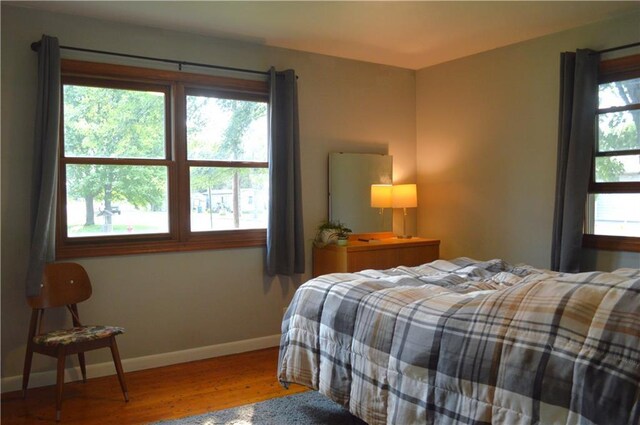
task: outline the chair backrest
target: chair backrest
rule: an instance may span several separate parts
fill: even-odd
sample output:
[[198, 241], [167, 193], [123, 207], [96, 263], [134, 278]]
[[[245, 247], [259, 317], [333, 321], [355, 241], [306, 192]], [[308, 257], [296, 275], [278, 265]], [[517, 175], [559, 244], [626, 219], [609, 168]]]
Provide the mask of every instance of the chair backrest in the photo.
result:
[[27, 301], [31, 308], [38, 309], [64, 306], [81, 302], [87, 299], [91, 296], [92, 290], [90, 280], [85, 270], [80, 264], [74, 263], [52, 263], [46, 265], [44, 269], [40, 296], [27, 297]]

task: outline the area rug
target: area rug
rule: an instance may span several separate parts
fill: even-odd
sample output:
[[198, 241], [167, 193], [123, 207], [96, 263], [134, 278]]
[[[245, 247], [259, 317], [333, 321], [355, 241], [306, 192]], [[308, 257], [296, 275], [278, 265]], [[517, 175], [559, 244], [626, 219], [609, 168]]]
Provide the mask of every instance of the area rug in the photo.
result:
[[340, 425], [366, 425], [364, 422], [353, 416], [341, 406], [315, 391], [309, 391], [289, 396], [271, 399], [266, 401], [208, 413], [180, 419], [157, 422], [156, 424], [167, 425], [216, 425], [220, 424], [235, 425]]

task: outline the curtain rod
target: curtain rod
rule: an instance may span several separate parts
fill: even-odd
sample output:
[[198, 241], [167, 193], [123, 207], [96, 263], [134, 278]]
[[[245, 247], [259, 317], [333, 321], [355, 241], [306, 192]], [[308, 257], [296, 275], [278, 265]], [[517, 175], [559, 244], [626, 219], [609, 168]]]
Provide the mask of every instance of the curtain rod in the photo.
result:
[[[263, 75], [269, 75], [269, 72], [240, 68], [222, 66], [216, 65], [206, 64], [170, 59], [159, 58], [137, 55], [128, 54], [82, 48], [60, 45], [60, 49], [77, 51], [101, 54], [122, 57], [169, 63], [177, 64], [180, 71], [183, 65], [217, 69], [221, 70], [237, 72], [248, 73]], [[31, 44], [31, 49], [37, 52], [42, 42], [38, 41]]]
[[592, 54], [601, 54], [624, 49], [633, 47], [640, 46], [640, 42], [636, 42], [630, 44], [609, 48], [598, 51], [593, 52]]

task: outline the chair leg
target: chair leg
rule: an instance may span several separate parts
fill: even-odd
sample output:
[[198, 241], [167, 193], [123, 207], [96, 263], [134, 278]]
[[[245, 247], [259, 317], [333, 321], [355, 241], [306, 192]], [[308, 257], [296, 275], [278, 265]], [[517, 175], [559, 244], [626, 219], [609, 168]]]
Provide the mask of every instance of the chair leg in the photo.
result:
[[62, 346], [58, 347], [57, 366], [56, 395], [56, 421], [59, 422], [61, 418], [61, 414], [62, 398], [64, 381], [65, 361], [66, 355], [64, 347]]
[[32, 362], [33, 355], [33, 351], [30, 342], [27, 345], [25, 356], [25, 360], [23, 372], [22, 389], [22, 394], [23, 398], [26, 398], [26, 393], [28, 385], [30, 374]]
[[81, 353], [78, 353], [78, 358], [82, 376], [83, 383], [86, 383], [87, 378], [86, 371], [86, 367], [85, 356], [83, 352], [79, 352]]
[[113, 359], [122, 391], [124, 396], [125, 402], [129, 401], [127, 389], [123, 369], [121, 363], [120, 357], [115, 338], [115, 336], [111, 336], [111, 342], [110, 346]]

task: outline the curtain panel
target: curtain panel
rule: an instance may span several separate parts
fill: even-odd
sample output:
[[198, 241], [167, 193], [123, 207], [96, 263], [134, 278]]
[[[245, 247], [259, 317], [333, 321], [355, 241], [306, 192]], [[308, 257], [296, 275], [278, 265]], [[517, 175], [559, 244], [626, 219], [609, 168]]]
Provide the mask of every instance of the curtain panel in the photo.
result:
[[60, 81], [60, 50], [57, 38], [43, 35], [38, 52], [38, 83], [33, 152], [33, 167], [31, 197], [31, 243], [29, 261], [26, 280], [26, 296], [39, 296], [44, 264], [55, 260], [55, 220], [58, 156], [58, 148], [61, 86]]
[[291, 275], [304, 273], [305, 266], [304, 240], [302, 214], [301, 181], [298, 113], [297, 85], [296, 76], [293, 70], [278, 72], [272, 67], [270, 71], [269, 146], [269, 163], [270, 193], [269, 218], [267, 231], [266, 268], [269, 275]]
[[555, 204], [551, 258], [551, 269], [563, 272], [579, 272], [581, 255], [584, 218], [596, 133], [596, 114], [598, 102], [598, 73], [599, 55], [592, 51], [584, 49], [561, 54], [559, 127], [558, 140]]

